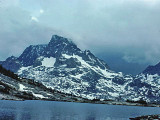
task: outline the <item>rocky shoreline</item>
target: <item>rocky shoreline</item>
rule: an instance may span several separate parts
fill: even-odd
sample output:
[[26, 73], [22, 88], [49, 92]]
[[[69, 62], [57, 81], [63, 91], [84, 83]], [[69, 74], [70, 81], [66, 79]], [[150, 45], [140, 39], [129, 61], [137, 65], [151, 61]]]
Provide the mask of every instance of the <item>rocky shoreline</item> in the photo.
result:
[[158, 115], [151, 115], [141, 116], [134, 118], [130, 118], [130, 120], [160, 120], [160, 114]]
[[[67, 102], [71, 102], [84, 103], [97, 104], [101, 104], [114, 105], [118, 105], [131, 106], [135, 106], [150, 107], [160, 107], [160, 105], [158, 104], [148, 104], [132, 103], [119, 101], [107, 100], [101, 100], [97, 101], [99, 100], [93, 100], [95, 99], [91, 100], [83, 98], [78, 98], [80, 97], [73, 96], [69, 99], [58, 99], [60, 100], [56, 99], [48, 99], [42, 98], [44, 99], [39, 98], [33, 99], [29, 99], [17, 98], [13, 96], [7, 95], [2, 94], [6, 97], [0, 98], [0, 100], [8, 100], [19, 101], [32, 100], [36, 100], [51, 101], [56, 101]], [[66, 97], [68, 97], [67, 94]]]

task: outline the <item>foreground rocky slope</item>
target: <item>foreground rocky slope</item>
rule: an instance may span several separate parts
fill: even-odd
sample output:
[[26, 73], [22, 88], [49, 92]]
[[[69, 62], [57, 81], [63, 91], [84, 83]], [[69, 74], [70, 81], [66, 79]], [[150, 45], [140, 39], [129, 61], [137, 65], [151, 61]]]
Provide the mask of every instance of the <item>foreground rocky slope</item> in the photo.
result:
[[130, 120], [160, 120], [160, 115], [145, 115], [147, 116], [142, 116], [134, 118], [130, 118]]
[[67, 94], [62, 93], [58, 91], [47, 88], [43, 85], [42, 84], [29, 79], [26, 79], [18, 77], [18, 76], [11, 72], [6, 70], [0, 66], [0, 99], [15, 100], [48, 100], [65, 101], [82, 101], [85, 99], [79, 98], [78, 98], [74, 96]]
[[53, 35], [49, 43], [45, 45], [32, 45], [26, 48], [22, 54], [18, 57], [13, 57], [15, 56], [10, 57], [4, 61], [0, 62], [5, 68], [10, 70], [25, 78], [32, 79], [36, 81], [40, 82], [48, 88], [70, 94], [83, 97], [89, 99], [106, 99], [119, 100], [126, 101], [127, 99], [135, 101], [144, 99], [142, 100], [149, 102], [159, 102], [160, 97], [159, 82], [159, 76], [155, 78], [155, 75], [149, 76], [151, 75], [147, 73], [143, 73], [138, 75], [134, 77], [130, 75], [125, 75], [121, 72], [117, 73], [111, 70], [105, 62], [96, 57], [88, 50], [83, 51], [78, 48], [71, 40], [55, 35]]

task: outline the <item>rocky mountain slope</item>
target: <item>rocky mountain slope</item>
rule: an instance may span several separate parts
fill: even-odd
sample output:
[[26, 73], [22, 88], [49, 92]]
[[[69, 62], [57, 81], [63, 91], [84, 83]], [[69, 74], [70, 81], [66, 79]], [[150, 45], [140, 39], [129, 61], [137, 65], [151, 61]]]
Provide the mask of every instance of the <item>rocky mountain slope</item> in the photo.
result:
[[159, 90], [159, 83], [157, 83], [159, 78], [155, 78], [153, 74], [150, 80], [150, 75], [142, 73], [134, 77], [130, 75], [125, 75], [121, 72], [117, 73], [111, 70], [105, 62], [96, 57], [88, 50], [83, 51], [78, 48], [76, 44], [75, 44], [70, 40], [61, 36], [53, 35], [49, 43], [44, 45], [32, 45], [26, 48], [22, 54], [18, 57], [13, 57], [15, 56], [10, 57], [1, 63], [5, 68], [10, 70], [25, 78], [32, 79], [36, 81], [40, 82], [48, 88], [52, 88], [53, 90], [57, 90], [66, 93], [72, 94], [78, 96], [84, 97], [90, 99], [106, 99], [121, 100], [125, 100], [130, 99], [135, 101], [143, 98], [145, 101], [152, 102], [157, 102], [160, 97]]
[[62, 93], [58, 91], [47, 88], [43, 85], [40, 83], [34, 81], [30, 79], [26, 79], [18, 77], [17, 75], [11, 72], [6, 70], [1, 66], [0, 67], [0, 99], [15, 100], [48, 100], [65, 101], [84, 101], [84, 99], [82, 98], [78, 98], [78, 97], [67, 94]]

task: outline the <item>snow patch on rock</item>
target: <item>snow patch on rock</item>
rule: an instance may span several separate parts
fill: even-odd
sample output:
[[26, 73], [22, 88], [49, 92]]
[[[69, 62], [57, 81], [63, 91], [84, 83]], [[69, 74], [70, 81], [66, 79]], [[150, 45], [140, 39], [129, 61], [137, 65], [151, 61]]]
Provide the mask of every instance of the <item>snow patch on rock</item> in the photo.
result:
[[24, 91], [26, 87], [22, 84], [19, 84], [19, 91]]
[[42, 66], [49, 67], [53, 67], [56, 61], [56, 58], [51, 57], [49, 58], [44, 58], [42, 62]]

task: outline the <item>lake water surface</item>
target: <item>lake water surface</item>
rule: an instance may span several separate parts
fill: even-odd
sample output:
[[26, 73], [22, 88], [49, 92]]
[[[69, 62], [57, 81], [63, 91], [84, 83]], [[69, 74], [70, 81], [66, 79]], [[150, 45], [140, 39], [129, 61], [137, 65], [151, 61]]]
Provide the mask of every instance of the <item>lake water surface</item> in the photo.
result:
[[0, 120], [129, 120], [130, 117], [134, 117], [143, 115], [156, 114], [160, 114], [160, 108], [151, 107], [147, 107], [127, 106], [114, 105], [98, 104], [76, 103], [63, 102], [45, 101], [14, 101], [0, 100]]

